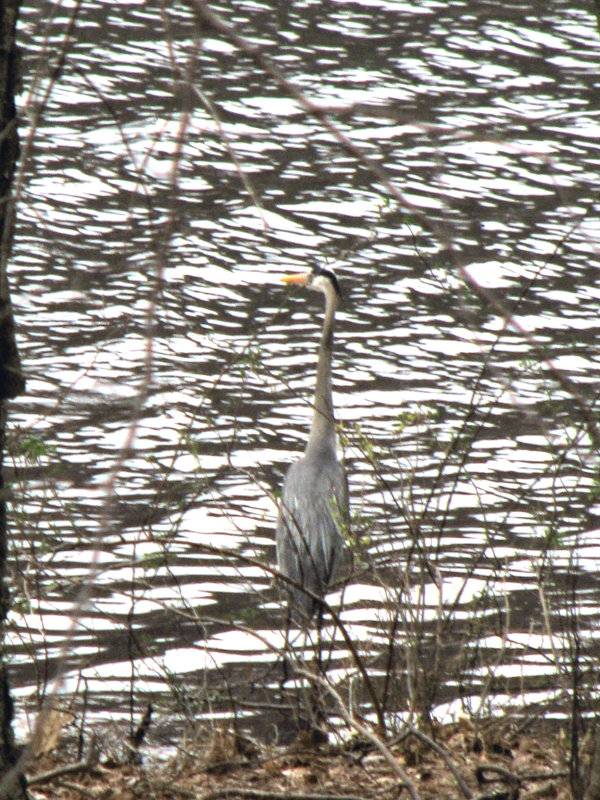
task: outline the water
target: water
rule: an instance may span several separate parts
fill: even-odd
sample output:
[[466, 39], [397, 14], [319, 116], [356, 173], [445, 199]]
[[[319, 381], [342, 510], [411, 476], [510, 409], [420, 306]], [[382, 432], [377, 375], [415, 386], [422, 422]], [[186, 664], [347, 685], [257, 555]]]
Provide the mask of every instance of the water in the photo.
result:
[[[271, 579], [276, 495], [285, 469], [304, 447], [308, 429], [321, 308], [318, 298], [284, 290], [277, 278], [317, 261], [335, 266], [346, 296], [336, 330], [335, 402], [342, 425], [359, 557], [344, 596], [343, 620], [380, 686], [391, 671], [394, 712], [406, 708], [406, 652], [416, 653], [417, 677], [434, 673], [436, 635], [443, 643], [443, 688], [427, 697], [440, 717], [458, 710], [540, 700], [558, 714], [569, 633], [577, 625], [590, 659], [598, 616], [598, 518], [596, 452], [588, 422], [596, 403], [598, 268], [597, 207], [600, 47], [594, 17], [571, 4], [401, 3], [391, 2], [237, 3], [220, 10], [313, 100], [329, 108], [338, 130], [385, 171], [397, 195], [259, 69], [212, 30], [199, 43], [189, 11], [137, 3], [25, 6], [20, 27], [27, 71], [21, 103], [24, 119], [44, 95], [73, 10], [78, 13], [63, 69], [24, 150], [19, 221], [11, 274], [28, 393], [12, 405], [14, 608], [9, 635], [13, 681], [22, 708], [35, 706], [57, 669], [64, 677], [59, 689], [88, 720], [159, 702], [164, 719], [229, 714], [224, 687], [239, 712], [261, 719], [257, 706], [288, 702], [275, 665], [281, 617]], [[340, 634], [331, 676], [351, 671]], [[398, 602], [402, 611], [393, 651], [386, 647]]]

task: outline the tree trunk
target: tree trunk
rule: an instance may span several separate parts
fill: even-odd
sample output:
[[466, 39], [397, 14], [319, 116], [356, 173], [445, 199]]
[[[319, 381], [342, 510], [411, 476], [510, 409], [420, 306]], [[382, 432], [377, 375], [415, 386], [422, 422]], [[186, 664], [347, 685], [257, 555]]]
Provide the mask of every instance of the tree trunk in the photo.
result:
[[14, 214], [10, 191], [19, 148], [16, 124], [14, 96], [17, 79], [17, 64], [15, 44], [15, 32], [20, 0], [1, 0], [0, 5], [0, 252], [0, 800], [25, 800], [27, 796], [24, 778], [15, 771], [16, 758], [12, 728], [13, 711], [3, 647], [5, 622], [9, 604], [9, 599], [5, 579], [7, 540], [4, 482], [2, 470], [5, 444], [6, 404], [8, 399], [17, 395], [25, 388], [17, 351], [7, 275], [7, 266], [12, 238]]

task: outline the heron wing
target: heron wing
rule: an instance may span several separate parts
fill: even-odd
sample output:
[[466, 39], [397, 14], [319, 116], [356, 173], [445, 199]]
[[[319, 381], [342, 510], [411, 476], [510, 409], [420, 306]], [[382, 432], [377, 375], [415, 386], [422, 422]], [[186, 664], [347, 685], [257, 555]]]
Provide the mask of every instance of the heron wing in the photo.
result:
[[[290, 467], [284, 481], [276, 536], [278, 568], [285, 575], [317, 596], [322, 596], [334, 578], [340, 561], [343, 543], [341, 531], [348, 515], [347, 489], [344, 471], [338, 461], [330, 458], [310, 459], [304, 457]], [[315, 601], [298, 587], [287, 586], [288, 590], [297, 604], [309, 615], [314, 609]]]

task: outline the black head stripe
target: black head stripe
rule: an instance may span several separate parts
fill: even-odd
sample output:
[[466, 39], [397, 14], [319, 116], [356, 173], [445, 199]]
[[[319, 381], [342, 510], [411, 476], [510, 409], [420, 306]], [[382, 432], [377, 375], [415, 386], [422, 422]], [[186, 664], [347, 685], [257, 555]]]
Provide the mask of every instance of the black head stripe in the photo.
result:
[[327, 278], [330, 281], [334, 288], [338, 297], [342, 297], [341, 287], [340, 286], [337, 277], [333, 271], [319, 266], [313, 266], [312, 270], [313, 276], [319, 276]]

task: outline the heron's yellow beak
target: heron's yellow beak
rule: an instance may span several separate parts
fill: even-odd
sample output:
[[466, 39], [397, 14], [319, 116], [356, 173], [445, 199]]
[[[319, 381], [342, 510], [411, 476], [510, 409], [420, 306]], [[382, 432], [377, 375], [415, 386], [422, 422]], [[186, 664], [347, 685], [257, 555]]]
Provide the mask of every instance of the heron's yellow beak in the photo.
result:
[[308, 284], [310, 276], [310, 273], [297, 273], [285, 276], [280, 279], [283, 282], [287, 284], [292, 284], [304, 286]]

